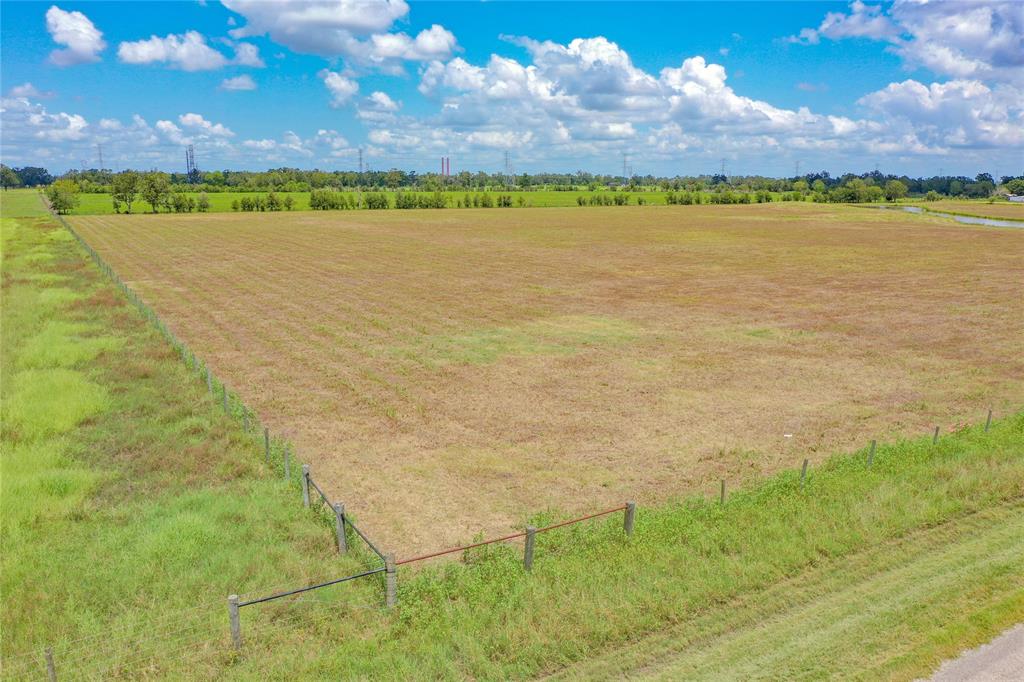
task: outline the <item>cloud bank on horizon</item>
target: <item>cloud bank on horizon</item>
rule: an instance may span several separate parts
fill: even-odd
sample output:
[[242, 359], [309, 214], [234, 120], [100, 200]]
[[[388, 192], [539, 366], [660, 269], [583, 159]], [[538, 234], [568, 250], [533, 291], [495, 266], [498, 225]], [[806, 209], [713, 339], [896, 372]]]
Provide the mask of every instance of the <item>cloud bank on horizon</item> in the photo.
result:
[[[405, 0], [300, 0], [270, 3], [257, 0], [222, 0], [228, 27], [220, 37], [192, 29], [176, 33], [161, 31], [116, 42], [81, 9], [37, 8], [53, 46], [39, 57], [38, 78], [12, 85], [2, 98], [3, 156], [7, 164], [38, 163], [61, 169], [75, 166], [89, 148], [104, 144], [134, 166], [178, 168], [181, 145], [196, 144], [217, 167], [261, 168], [284, 165], [350, 168], [360, 148], [368, 160], [391, 166], [432, 168], [435, 157], [494, 158], [511, 149], [522, 168], [614, 170], [625, 152], [656, 173], [689, 172], [720, 157], [746, 160], [748, 172], [779, 173], [779, 160], [806, 159], [805, 169], [839, 165], [845, 170], [885, 161], [892, 170], [953, 167], [959, 162], [999, 162], [1007, 172], [1019, 173], [1024, 151], [1024, 3], [1012, 1], [940, 2], [901, 0], [887, 6], [855, 1], [842, 11], [826, 11], [817, 25], [795, 26], [770, 40], [812, 61], [825, 44], [859, 41], [877, 46], [878, 55], [898, 58], [901, 69], [930, 77], [897, 79], [846, 102], [831, 100], [826, 108], [773, 104], [770, 96], [745, 94], [724, 65], [698, 53], [656, 68], [637, 66], [637, 59], [606, 34], [559, 41], [493, 31], [494, 50], [486, 58], [467, 57], [454, 32], [437, 22], [416, 31], [404, 30], [414, 14]], [[223, 121], [200, 113], [203, 97], [186, 112], [168, 98], [165, 115], [150, 120], [122, 104], [105, 109], [105, 92], [90, 92], [101, 115], [55, 109], [51, 83], [36, 83], [51, 73], [93, 68], [150, 68], [148, 78], [161, 79], [161, 73], [243, 72], [220, 76], [215, 91], [226, 97], [262, 97], [269, 53], [277, 51], [270, 66], [278, 72], [294, 69], [303, 92], [319, 99], [319, 107], [302, 107], [302, 123], [276, 129], [259, 117], [260, 103], [226, 107]], [[831, 92], [830, 83], [808, 83], [794, 76], [790, 89], [804, 96]], [[722, 46], [716, 54], [728, 58], [732, 49]], [[733, 45], [750, 42], [733, 32]]]

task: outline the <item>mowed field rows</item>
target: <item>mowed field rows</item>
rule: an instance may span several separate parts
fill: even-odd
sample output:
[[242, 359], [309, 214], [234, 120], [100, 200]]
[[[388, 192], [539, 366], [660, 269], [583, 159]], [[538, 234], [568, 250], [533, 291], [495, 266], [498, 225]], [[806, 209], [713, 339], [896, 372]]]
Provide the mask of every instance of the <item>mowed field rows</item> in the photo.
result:
[[402, 555], [507, 529], [539, 511], [583, 512], [632, 498], [649, 504], [728, 481], [731, 485], [874, 439], [983, 419], [985, 408], [1018, 409], [1024, 396], [1024, 305], [1021, 294], [1024, 231], [963, 226], [935, 218], [812, 204], [541, 209], [530, 211], [456, 210], [267, 214], [84, 216], [70, 222], [274, 430], [288, 435], [333, 498], [344, 501], [379, 542]]

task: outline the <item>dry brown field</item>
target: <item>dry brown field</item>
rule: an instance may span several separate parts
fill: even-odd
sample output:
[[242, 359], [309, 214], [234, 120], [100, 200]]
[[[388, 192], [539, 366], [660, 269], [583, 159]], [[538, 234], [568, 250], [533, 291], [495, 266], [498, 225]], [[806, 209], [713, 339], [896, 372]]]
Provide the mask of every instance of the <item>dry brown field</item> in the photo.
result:
[[983, 419], [989, 405], [1003, 413], [1024, 403], [1024, 230], [972, 227], [930, 217], [836, 206], [788, 203], [764, 205], [105, 216], [75, 217], [71, 222], [164, 319], [275, 431], [287, 434], [332, 497], [345, 502], [378, 541], [401, 556], [506, 530], [538, 511], [584, 512], [632, 498], [649, 505], [697, 491], [715, 494], [720, 477], [731, 484], [880, 439]]

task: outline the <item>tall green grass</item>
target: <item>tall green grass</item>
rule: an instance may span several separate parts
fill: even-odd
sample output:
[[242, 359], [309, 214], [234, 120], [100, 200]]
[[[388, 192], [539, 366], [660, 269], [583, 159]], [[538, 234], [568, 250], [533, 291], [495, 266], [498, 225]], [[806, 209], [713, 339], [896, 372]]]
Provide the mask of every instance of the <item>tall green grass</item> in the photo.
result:
[[[226, 419], [198, 381], [144, 319], [119, 298], [67, 232], [51, 219], [26, 216], [5, 198], [2, 224], [4, 284], [2, 331], [2, 454], [0, 458], [0, 582], [0, 648], [4, 677], [40, 676], [42, 648], [53, 646], [62, 677], [213, 676], [228, 657], [222, 624], [227, 593], [258, 593], [280, 585], [294, 586], [359, 570], [363, 557], [338, 558], [330, 532], [303, 509], [296, 489], [263, 464], [259, 439], [241, 433], [235, 420]], [[335, 595], [362, 600], [379, 598], [379, 584], [366, 584]]]

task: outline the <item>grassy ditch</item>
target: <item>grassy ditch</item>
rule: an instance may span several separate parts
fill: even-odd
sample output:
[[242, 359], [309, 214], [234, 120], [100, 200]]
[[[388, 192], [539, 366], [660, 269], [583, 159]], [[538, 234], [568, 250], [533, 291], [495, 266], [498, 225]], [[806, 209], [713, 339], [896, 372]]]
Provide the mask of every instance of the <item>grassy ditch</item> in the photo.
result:
[[[395, 620], [380, 622], [376, 638], [344, 634], [346, 646], [304, 661], [299, 671], [307, 675], [386, 676], [388, 670], [415, 677], [523, 678], [548, 673], [680, 623], [729, 615], [736, 600], [756, 598], [765, 590], [828, 562], [857, 562], [862, 554], [924, 528], [932, 528], [1017, 501], [1024, 495], [1024, 414], [996, 422], [988, 433], [975, 426], [944, 437], [934, 447], [929, 437], [880, 446], [869, 470], [865, 452], [836, 457], [810, 473], [803, 489], [796, 471], [781, 474], [752, 489], [731, 495], [723, 507], [714, 499], [694, 497], [663, 508], [640, 510], [633, 539], [623, 538], [620, 517], [540, 536], [533, 574], [521, 571], [519, 545], [473, 553], [465, 564], [450, 563], [399, 576], [401, 608]], [[926, 593], [900, 596], [908, 605], [890, 620], [905, 636], [874, 641], [873, 663], [882, 669], [892, 659], [907, 655], [906, 637], [919, 644], [935, 635], [935, 627], [916, 630], [912, 618], [915, 599], [929, 603], [931, 615], [948, 637], [938, 646], [921, 649], [921, 656], [903, 662], [901, 670], [924, 670], [943, 656], [956, 654], [961, 644], [947, 633], [972, 625], [975, 639], [991, 635], [1024, 616], [1024, 597], [1019, 580], [1004, 578], [1024, 572], [1024, 555], [1011, 553], [989, 574], [979, 573], [977, 589], [990, 595], [991, 611], [968, 612], [957, 599], [935, 605]], [[822, 675], [838, 673], [844, 664], [840, 658], [816, 661]], [[959, 552], [950, 552], [937, 572], [959, 573]], [[242, 676], [273, 663], [260, 657], [241, 663]], [[837, 628], [832, 641], [818, 644], [841, 646], [846, 633]], [[951, 536], [949, 543], [968, 542], [971, 536]], [[825, 585], [817, 598], [827, 598], [833, 586]], [[1020, 518], [1020, 506], [1008, 512]]]
[[[67, 231], [41, 212], [34, 192], [3, 196], [2, 458], [0, 462], [0, 527], [3, 606], [1, 648], [5, 677], [40, 676], [43, 646], [52, 646], [61, 672], [102, 677], [174, 674], [205, 677], [228, 661], [225, 597], [231, 592], [259, 593], [279, 585], [290, 587], [359, 570], [361, 560], [340, 558], [334, 553], [330, 529], [309, 518], [294, 487], [263, 465], [258, 438], [244, 435], [234, 421], [226, 418], [174, 352], [113, 289]], [[357, 602], [380, 599], [380, 584], [366, 584], [335, 594]]]

